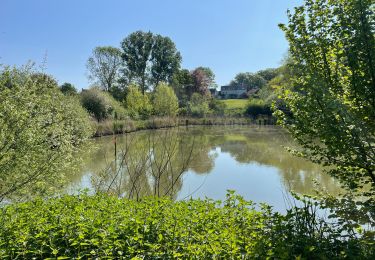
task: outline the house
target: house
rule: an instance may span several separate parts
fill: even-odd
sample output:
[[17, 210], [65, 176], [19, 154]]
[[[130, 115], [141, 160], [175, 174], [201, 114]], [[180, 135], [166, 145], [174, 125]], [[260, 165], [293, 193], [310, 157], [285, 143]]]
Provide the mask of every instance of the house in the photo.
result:
[[246, 97], [247, 89], [245, 86], [222, 86], [221, 89], [221, 96], [226, 99], [231, 98], [241, 98]]

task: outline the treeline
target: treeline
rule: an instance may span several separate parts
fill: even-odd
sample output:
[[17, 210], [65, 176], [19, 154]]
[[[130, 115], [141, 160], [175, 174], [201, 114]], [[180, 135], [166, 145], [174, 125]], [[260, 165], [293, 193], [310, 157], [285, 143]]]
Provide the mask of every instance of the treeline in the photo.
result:
[[[118, 119], [129, 118], [137, 120], [146, 119], [152, 116], [190, 116], [194, 117], [221, 116], [226, 115], [226, 104], [219, 101], [211, 95], [210, 89], [216, 89], [215, 75], [210, 68], [201, 66], [190, 71], [181, 67], [182, 57], [171, 38], [148, 32], [137, 31], [129, 35], [120, 43], [120, 47], [104, 46], [96, 47], [87, 61], [88, 77], [92, 84], [89, 89], [84, 89], [80, 95], [81, 102], [92, 117], [99, 121], [110, 119]], [[271, 116], [271, 104], [274, 100], [274, 86], [282, 76], [282, 68], [262, 70], [256, 73], [240, 73], [230, 82], [230, 86], [246, 86], [248, 92], [241, 98], [250, 98], [249, 104], [246, 109], [229, 116], [249, 116], [256, 117], [261, 114]], [[64, 83], [59, 87], [64, 94], [73, 95], [78, 92], [74, 86], [68, 83]]]
[[[174, 116], [180, 113], [187, 115], [204, 115], [214, 111], [208, 107], [211, 100], [209, 88], [215, 87], [215, 76], [211, 69], [206, 67], [198, 67], [191, 71], [181, 68], [182, 57], [171, 38], [148, 32], [137, 31], [127, 36], [120, 44], [120, 48], [109, 46], [96, 47], [89, 58], [87, 64], [91, 86], [89, 90], [83, 90], [81, 94], [82, 104], [96, 120], [130, 117], [134, 119], [143, 119], [153, 116]], [[76, 92], [70, 84], [66, 83], [61, 86], [61, 90], [68, 93]], [[68, 90], [65, 85], [70, 85]]]

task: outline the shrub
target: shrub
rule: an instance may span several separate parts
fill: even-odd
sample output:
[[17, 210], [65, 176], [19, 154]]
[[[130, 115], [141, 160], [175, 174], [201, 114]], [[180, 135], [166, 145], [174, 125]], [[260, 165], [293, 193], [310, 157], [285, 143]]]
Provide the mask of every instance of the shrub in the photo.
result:
[[166, 84], [164, 83], [160, 83], [156, 88], [153, 99], [153, 107], [155, 115], [160, 116], [174, 116], [177, 114], [178, 108], [178, 101], [177, 97], [174, 92], [173, 89]]
[[91, 133], [89, 116], [81, 106], [76, 98], [72, 96], [64, 96], [59, 90], [56, 82], [52, 77], [39, 73], [32, 73], [32, 68], [13, 69], [5, 68], [0, 74], [0, 200], [14, 198], [17, 194], [17, 199], [24, 199], [33, 195], [43, 194], [52, 192], [65, 181], [65, 171], [69, 170], [80, 157], [76, 155], [80, 152], [81, 146]]
[[125, 101], [125, 105], [128, 110], [131, 117], [135, 119], [143, 119], [147, 118], [151, 115], [152, 107], [149, 98], [146, 94], [142, 94], [138, 87], [134, 85], [130, 85], [127, 91], [127, 95]]
[[262, 100], [258, 99], [251, 99], [249, 102], [249, 103], [246, 110], [246, 114], [253, 117], [256, 117], [260, 115], [266, 115], [271, 116], [272, 114], [271, 107]]
[[208, 102], [205, 97], [198, 93], [194, 93], [191, 98], [191, 99], [188, 103], [188, 107], [189, 113], [191, 116], [202, 117], [208, 115], [210, 112]]
[[130, 259], [134, 257], [144, 259], [170, 259], [174, 258], [191, 259], [253, 259], [264, 258], [291, 259], [302, 258], [323, 259], [345, 257], [371, 259], [374, 250], [369, 246], [361, 245], [360, 240], [352, 236], [345, 240], [340, 234], [343, 230], [321, 221], [309, 210], [310, 206], [299, 209], [292, 209], [284, 216], [273, 212], [269, 206], [261, 205], [257, 212], [253, 203], [244, 200], [230, 192], [223, 203], [210, 200], [194, 200], [174, 202], [166, 198], [146, 198], [140, 201], [128, 200], [104, 195], [86, 196], [88, 195], [72, 196], [65, 195], [60, 198], [45, 200], [37, 200], [26, 203], [10, 205], [4, 208], [0, 217], [0, 257], [4, 259], [61, 258], [119, 258]]
[[126, 111], [119, 102], [114, 99], [109, 93], [102, 91], [97, 88], [92, 88], [81, 93], [81, 103], [84, 108], [98, 121], [109, 119], [124, 119], [127, 115]]
[[213, 114], [217, 116], [223, 116], [225, 113], [225, 109], [226, 111], [227, 107], [226, 103], [220, 101], [214, 98], [212, 98], [209, 103], [209, 107], [212, 111]]

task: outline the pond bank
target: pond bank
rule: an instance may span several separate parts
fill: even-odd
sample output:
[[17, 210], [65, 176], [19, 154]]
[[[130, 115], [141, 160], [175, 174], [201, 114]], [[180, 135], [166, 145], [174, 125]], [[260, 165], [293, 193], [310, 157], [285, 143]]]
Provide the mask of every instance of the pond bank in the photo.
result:
[[275, 125], [275, 120], [271, 117], [262, 117], [255, 119], [244, 117], [216, 117], [202, 118], [168, 117], [156, 117], [151, 119], [143, 120], [133, 120], [129, 119], [125, 120], [110, 120], [99, 122], [94, 122], [95, 133], [94, 137], [106, 136], [108, 135], [129, 133], [138, 131], [143, 130], [168, 128], [180, 126], [199, 125]]

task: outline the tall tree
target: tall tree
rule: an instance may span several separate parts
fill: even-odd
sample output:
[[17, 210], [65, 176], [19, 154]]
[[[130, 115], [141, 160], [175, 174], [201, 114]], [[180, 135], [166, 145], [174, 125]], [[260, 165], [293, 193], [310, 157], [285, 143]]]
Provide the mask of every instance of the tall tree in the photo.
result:
[[261, 75], [248, 72], [244, 72], [246, 73], [240, 73], [235, 76], [234, 81], [233, 79], [230, 83], [231, 86], [242, 86], [246, 87], [248, 91], [252, 89], [261, 88], [265, 85], [266, 85], [267, 82]]
[[174, 74], [171, 84], [179, 100], [179, 102], [181, 106], [185, 106], [186, 104], [193, 92], [193, 85], [194, 81], [192, 76], [189, 70], [185, 69], [181, 69]]
[[59, 87], [61, 92], [65, 95], [73, 95], [77, 94], [77, 89], [70, 83], [64, 82], [66, 83], [64, 83]]
[[121, 52], [118, 48], [107, 46], [103, 47], [96, 47], [93, 51], [92, 56], [88, 59], [87, 63], [87, 67], [89, 71], [89, 79], [93, 81], [97, 81], [100, 86], [106, 91], [110, 91], [117, 81], [119, 76], [119, 71], [122, 63], [121, 56]]
[[283, 106], [277, 112], [279, 122], [287, 128], [304, 149], [299, 153], [315, 161], [330, 167], [328, 172], [352, 190], [360, 190], [365, 184], [370, 184], [372, 193], [366, 193], [375, 196], [375, 40], [374, 0], [368, 0], [305, 0], [304, 5], [295, 9], [294, 13], [288, 12], [289, 24], [281, 26], [290, 44], [291, 61], [290, 66], [294, 75], [291, 80], [290, 86], [283, 88], [282, 96], [286, 110]]
[[279, 69], [275, 68], [266, 68], [268, 69], [261, 70], [256, 73], [258, 75], [262, 77], [268, 82], [279, 75]]
[[154, 35], [154, 44], [152, 49], [151, 62], [152, 60], [151, 73], [151, 83], [156, 86], [162, 81], [170, 83], [174, 74], [179, 70], [181, 61], [182, 59], [180, 54], [177, 50], [173, 41], [168, 37], [164, 37], [160, 35]]
[[178, 52], [174, 43], [170, 38], [159, 35], [155, 35], [150, 32], [137, 31], [131, 34], [123, 40], [121, 44], [123, 51], [123, 59], [125, 64], [124, 75], [129, 83], [135, 83], [139, 85], [143, 93], [151, 87], [157, 86], [159, 82], [163, 81], [167, 82], [171, 82], [173, 75], [177, 72], [180, 67], [181, 59], [180, 53]]
[[150, 71], [149, 65], [153, 46], [153, 34], [150, 32], [137, 31], [132, 33], [122, 41], [121, 45], [123, 52], [122, 57], [125, 64], [125, 72], [130, 82], [134, 81], [139, 84], [143, 95], [148, 88], [147, 81], [149, 77]]

